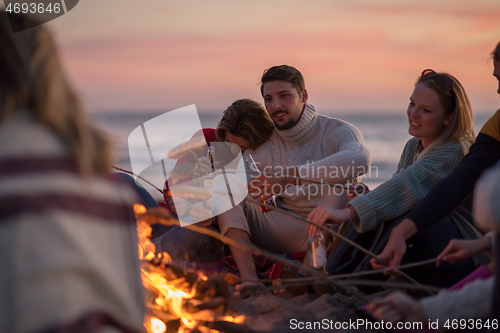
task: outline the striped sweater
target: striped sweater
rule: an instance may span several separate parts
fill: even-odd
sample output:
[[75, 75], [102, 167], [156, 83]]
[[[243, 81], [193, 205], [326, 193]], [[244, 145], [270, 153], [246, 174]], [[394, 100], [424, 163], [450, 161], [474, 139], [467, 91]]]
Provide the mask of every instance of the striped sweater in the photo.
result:
[[[391, 179], [382, 184], [371, 192], [353, 199], [349, 204], [355, 209], [361, 219], [354, 224], [359, 233], [372, 229], [379, 223], [402, 216], [408, 212], [441, 180], [451, 173], [461, 161], [471, 144], [467, 142], [465, 151], [459, 142], [450, 142], [439, 145], [418, 161], [415, 161], [418, 153], [419, 138], [412, 138], [407, 143], [402, 153], [396, 172]], [[479, 232], [472, 227], [468, 221], [472, 221], [471, 197], [469, 197], [449, 215], [465, 239], [474, 239], [481, 237]]]
[[25, 110], [15, 114], [0, 125], [0, 294], [0, 332], [18, 333], [23, 332], [138, 332], [142, 330], [144, 305], [137, 253], [137, 236], [134, 216], [131, 206], [136, 197], [128, 187], [107, 176], [91, 176], [83, 180], [61, 141], [51, 131], [35, 122]]

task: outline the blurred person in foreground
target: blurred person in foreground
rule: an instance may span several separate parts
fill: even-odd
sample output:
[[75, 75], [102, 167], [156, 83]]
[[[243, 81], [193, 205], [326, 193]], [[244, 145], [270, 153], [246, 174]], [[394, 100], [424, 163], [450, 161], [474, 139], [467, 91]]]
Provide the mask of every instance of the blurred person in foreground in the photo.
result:
[[[0, 263], [2, 271], [0, 275], [0, 332], [142, 332], [144, 305], [139, 267], [136, 226], [132, 205], [136, 197], [130, 188], [109, 176], [110, 148], [106, 138], [90, 125], [77, 96], [65, 77], [50, 33], [42, 25], [13, 34], [6, 12], [0, 11]], [[29, 18], [12, 14], [10, 23], [24, 27], [33, 23]]]
[[[496, 278], [478, 279], [459, 290], [440, 292], [437, 296], [427, 297], [418, 301], [401, 292], [395, 292], [384, 298], [375, 300], [367, 306], [377, 319], [394, 323], [403, 321], [422, 322], [425, 326], [429, 319], [433, 322], [438, 321], [438, 330], [442, 331], [446, 329], [445, 325], [448, 319], [467, 320], [465, 329], [478, 328], [476, 320], [472, 322], [468, 319], [496, 319], [496, 325], [500, 325], [498, 321], [500, 317], [500, 282], [497, 267]], [[493, 250], [497, 262], [499, 256], [498, 237], [500, 229], [500, 207], [497, 202], [500, 195], [500, 165], [485, 173], [478, 182], [474, 194], [474, 215], [476, 224], [483, 230], [491, 230], [490, 237], [459, 245], [452, 242], [439, 257], [446, 261], [453, 262], [464, 260], [480, 251]], [[490, 328], [496, 329], [492, 326], [495, 322], [489, 321]], [[464, 328], [460, 323], [458, 328]]]

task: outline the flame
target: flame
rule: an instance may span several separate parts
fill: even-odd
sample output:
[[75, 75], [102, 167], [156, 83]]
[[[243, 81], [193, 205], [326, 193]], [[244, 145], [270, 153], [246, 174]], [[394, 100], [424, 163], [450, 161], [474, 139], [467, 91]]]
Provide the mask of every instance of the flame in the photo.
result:
[[167, 328], [165, 324], [160, 320], [158, 318], [152, 317], [150, 323], [150, 329], [152, 333], [163, 333], [165, 332]]
[[133, 208], [134, 210], [134, 214], [137, 215], [146, 213], [147, 210], [146, 207], [140, 204], [134, 204]]
[[225, 321], [231, 322], [239, 324], [244, 322], [245, 318], [245, 316], [243, 315], [241, 315], [236, 317], [228, 316], [224, 316], [223, 319]]
[[[144, 287], [154, 295], [154, 300], [146, 300], [146, 306], [149, 312], [154, 312], [157, 316], [147, 315], [144, 321], [144, 326], [148, 333], [162, 333], [166, 331], [167, 327], [165, 321], [170, 319], [179, 318], [181, 322], [181, 326], [179, 332], [196, 328], [201, 332], [206, 333], [213, 333], [217, 331], [198, 325], [199, 320], [208, 322], [217, 320], [221, 320], [237, 323], [243, 323], [246, 317], [242, 315], [235, 318], [231, 316], [221, 316], [224, 314], [217, 314], [216, 310], [203, 310], [193, 313], [187, 312], [184, 308], [185, 303], [189, 300], [195, 306], [203, 301], [192, 299], [196, 294], [196, 285], [192, 286], [187, 283], [184, 277], [179, 278], [172, 280], [168, 280], [164, 269], [156, 267], [150, 263], [151, 259], [164, 265], [170, 264], [172, 260], [169, 254], [165, 252], [156, 254], [154, 245], [149, 238], [152, 230], [151, 226], [147, 223], [138, 219], [137, 224], [139, 259], [143, 260], [141, 270], [141, 274]], [[142, 205], [136, 204], [134, 210], [136, 217], [147, 212], [146, 208]], [[207, 281], [208, 277], [199, 272], [199, 281]], [[165, 313], [165, 319], [160, 314]]]

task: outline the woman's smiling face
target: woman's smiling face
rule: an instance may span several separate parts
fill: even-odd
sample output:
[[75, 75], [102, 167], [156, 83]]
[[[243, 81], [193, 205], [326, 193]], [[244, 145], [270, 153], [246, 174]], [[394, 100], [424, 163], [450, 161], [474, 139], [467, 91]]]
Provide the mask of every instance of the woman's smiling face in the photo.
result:
[[447, 115], [441, 103], [439, 95], [432, 89], [422, 83], [416, 84], [416, 86], [410, 98], [410, 103], [407, 111], [409, 123], [409, 134], [413, 136], [421, 139], [424, 148], [428, 147], [433, 140], [437, 138], [449, 121], [451, 115]]

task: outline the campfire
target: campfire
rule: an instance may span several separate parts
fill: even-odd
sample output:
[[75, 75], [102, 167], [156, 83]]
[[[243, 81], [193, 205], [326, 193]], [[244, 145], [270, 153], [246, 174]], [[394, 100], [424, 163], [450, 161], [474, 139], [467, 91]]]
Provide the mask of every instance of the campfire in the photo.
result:
[[235, 317], [227, 314], [227, 306], [230, 295], [228, 288], [223, 279], [219, 275], [209, 278], [201, 273], [185, 272], [180, 269], [170, 266], [172, 261], [168, 253], [164, 252], [160, 254], [155, 254], [155, 247], [149, 239], [152, 229], [150, 225], [155, 218], [150, 215], [143, 217], [147, 210], [144, 206], [136, 204], [133, 209], [137, 217], [137, 224], [139, 255], [141, 262], [141, 275], [146, 294], [145, 298], [146, 306], [146, 315], [144, 321], [144, 326], [149, 333], [177, 332], [184, 332], [196, 329], [197, 332], [219, 332], [210, 328], [210, 323], [226, 322], [239, 324], [245, 322], [245, 315], [240, 315]]
[[[139, 258], [141, 262], [141, 275], [145, 293], [146, 314], [144, 320], [145, 331], [149, 333], [178, 332], [226, 332], [230, 333], [283, 332], [293, 328], [293, 323], [326, 320], [331, 331], [343, 331], [342, 327], [333, 326], [353, 320], [365, 320], [366, 314], [360, 313], [359, 306], [369, 301], [358, 289], [351, 287], [356, 284], [386, 288], [407, 288], [431, 292], [427, 286], [422, 286], [407, 277], [410, 283], [393, 283], [357, 280], [340, 280], [369, 274], [380, 273], [385, 270], [319, 277], [313, 272], [311, 278], [304, 278], [299, 281], [292, 279], [273, 281], [273, 287], [267, 288], [285, 297], [277, 296], [270, 293], [257, 297], [245, 299], [233, 296], [234, 287], [229, 286], [221, 275], [206, 276], [199, 271], [185, 271], [174, 265], [168, 253], [156, 253], [156, 249], [150, 238], [153, 224], [179, 225], [179, 221], [171, 218], [170, 214], [161, 208], [149, 209], [137, 204], [134, 208], [137, 224]], [[239, 247], [253, 253], [258, 253], [278, 262], [285, 263], [296, 269], [304, 269], [308, 268], [251, 244], [241, 244], [214, 231], [189, 224], [188, 228], [215, 238], [227, 244]], [[338, 293], [319, 296], [308, 294], [292, 298], [283, 289], [288, 282], [288, 286], [321, 283], [334, 284]], [[171, 188], [171, 195], [206, 200], [212, 196], [212, 190], [181, 185]], [[331, 229], [316, 225], [320, 229], [330, 233], [367, 255], [378, 259], [376, 255], [354, 243]], [[266, 207], [300, 219], [307, 223], [313, 223], [305, 217], [271, 206]], [[182, 165], [169, 174], [175, 185], [178, 175], [186, 172]], [[401, 269], [434, 263], [435, 258], [430, 261], [420, 262], [398, 267]], [[164, 194], [166, 194], [141, 176], [136, 176]], [[250, 203], [262, 205], [254, 200], [246, 198]], [[176, 154], [194, 153], [191, 149]], [[133, 175], [131, 171], [114, 168]], [[366, 333], [373, 330], [365, 328]]]

